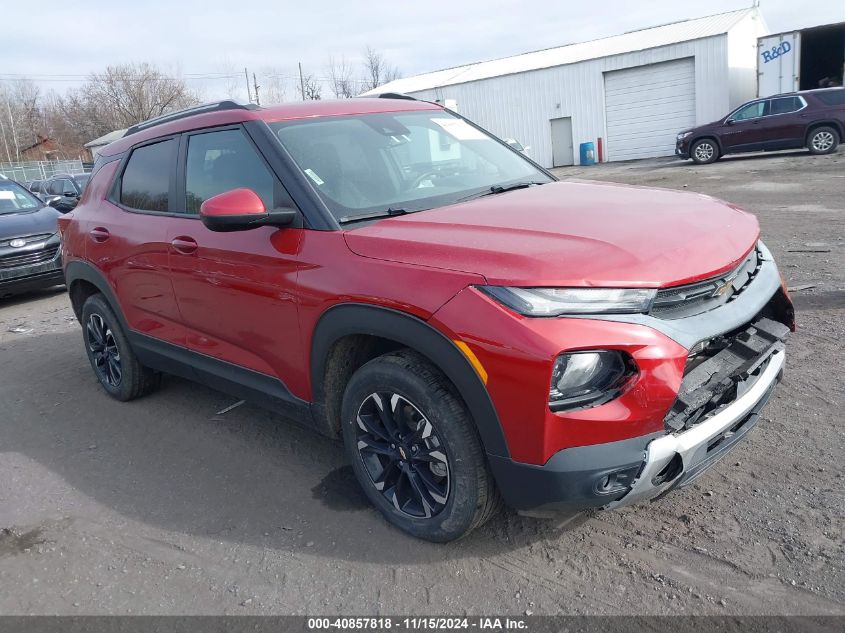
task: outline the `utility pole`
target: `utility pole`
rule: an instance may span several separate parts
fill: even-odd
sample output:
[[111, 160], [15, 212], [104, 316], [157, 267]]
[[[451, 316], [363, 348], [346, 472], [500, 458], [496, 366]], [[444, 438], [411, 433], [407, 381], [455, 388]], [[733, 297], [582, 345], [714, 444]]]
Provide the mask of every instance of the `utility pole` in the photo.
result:
[[252, 97], [250, 87], [250, 83], [249, 81], [247, 68], [245, 66], [244, 70], [246, 82], [248, 101], [248, 102], [252, 102]]
[[299, 62], [299, 72], [301, 88], [301, 93], [302, 99], [304, 102], [305, 98], [304, 81], [303, 76], [301, 62]]
[[255, 98], [256, 104], [260, 106], [259, 91], [260, 86], [257, 83], [257, 81], [255, 73], [253, 73], [253, 81]]

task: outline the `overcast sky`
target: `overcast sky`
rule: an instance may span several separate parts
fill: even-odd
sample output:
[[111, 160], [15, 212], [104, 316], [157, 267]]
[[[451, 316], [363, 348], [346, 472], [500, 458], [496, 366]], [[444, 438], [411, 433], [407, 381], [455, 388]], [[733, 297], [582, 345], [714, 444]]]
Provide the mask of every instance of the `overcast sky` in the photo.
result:
[[[205, 99], [219, 98], [236, 87], [245, 98], [243, 67], [262, 75], [270, 69], [285, 77], [294, 77], [298, 61], [311, 74], [324, 78], [330, 56], [358, 63], [367, 44], [378, 50], [405, 75], [602, 37], [674, 21], [749, 7], [751, 0], [712, 0], [696, 3], [674, 0], [600, 0], [591, 2], [474, 0], [413, 2], [406, 0], [318, 0], [303, 2], [188, 0], [40, 0], [34, 4], [9, 1], [3, 8], [4, 35], [0, 40], [0, 79], [31, 75], [44, 88], [60, 91], [79, 85], [79, 78], [112, 64], [134, 61], [150, 61], [173, 73], [182, 72]], [[845, 20], [845, 3], [841, 0], [763, 0], [761, 9], [772, 33]], [[237, 73], [236, 79], [196, 78], [196, 74]], [[287, 99], [296, 99], [292, 81], [287, 88]]]

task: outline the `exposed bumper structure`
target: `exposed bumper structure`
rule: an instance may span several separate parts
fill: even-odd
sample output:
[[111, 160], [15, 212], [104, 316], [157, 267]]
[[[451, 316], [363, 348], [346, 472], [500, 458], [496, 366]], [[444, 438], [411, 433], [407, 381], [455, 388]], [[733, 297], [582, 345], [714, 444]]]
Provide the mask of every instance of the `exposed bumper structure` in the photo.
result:
[[785, 359], [785, 353], [782, 349], [773, 353], [759, 375], [746, 392], [719, 412], [685, 432], [674, 435], [667, 435], [651, 441], [647, 447], [644, 467], [628, 493], [622, 498], [607, 504], [607, 508], [619, 507], [654, 498], [674, 488], [688, 484], [730, 450], [755, 424], [760, 411], [771, 393], [781, 374]]

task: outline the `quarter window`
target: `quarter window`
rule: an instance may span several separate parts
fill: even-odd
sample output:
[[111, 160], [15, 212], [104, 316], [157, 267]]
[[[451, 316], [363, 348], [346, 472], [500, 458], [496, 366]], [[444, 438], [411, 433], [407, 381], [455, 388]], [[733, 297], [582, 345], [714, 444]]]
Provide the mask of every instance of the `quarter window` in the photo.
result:
[[176, 141], [170, 139], [164, 141], [140, 147], [132, 152], [121, 179], [120, 202], [130, 208], [148, 211], [165, 212], [169, 210], [169, 198], [170, 180], [173, 169]]
[[779, 114], [784, 114], [794, 112], [801, 109], [803, 106], [803, 102], [797, 97], [785, 97], [771, 100], [771, 109], [770, 114], [774, 115]]
[[192, 135], [188, 141], [186, 176], [186, 209], [188, 213], [197, 214], [204, 201], [218, 194], [238, 188], [249, 188], [259, 196], [267, 209], [274, 208], [274, 177], [253, 146], [240, 130], [225, 130]]
[[47, 193], [50, 195], [57, 195], [61, 196], [63, 193], [62, 180], [51, 180], [48, 184]]

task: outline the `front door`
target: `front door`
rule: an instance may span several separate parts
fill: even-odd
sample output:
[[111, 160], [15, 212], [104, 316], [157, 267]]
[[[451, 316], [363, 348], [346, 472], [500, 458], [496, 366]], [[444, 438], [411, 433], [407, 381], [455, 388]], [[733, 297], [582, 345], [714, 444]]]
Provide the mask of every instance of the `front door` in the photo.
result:
[[181, 215], [169, 229], [171, 274], [182, 319], [186, 327], [187, 347], [202, 354], [280, 380], [285, 386], [304, 365], [295, 291], [302, 229], [262, 227], [246, 231], [224, 233], [209, 231], [198, 218], [201, 203], [214, 195], [238, 188], [249, 188], [259, 195], [268, 209], [281, 206], [292, 206], [283, 188], [243, 129], [236, 126], [184, 135], [180, 153], [181, 171], [179, 200]]
[[574, 152], [571, 117], [564, 117], [551, 120], [551, 128], [553, 159], [553, 166], [556, 167], [574, 165]]
[[760, 100], [741, 107], [730, 116], [723, 125], [720, 135], [720, 139], [723, 150], [731, 152], [754, 151], [765, 148], [765, 118], [768, 114], [769, 106], [769, 100]]

